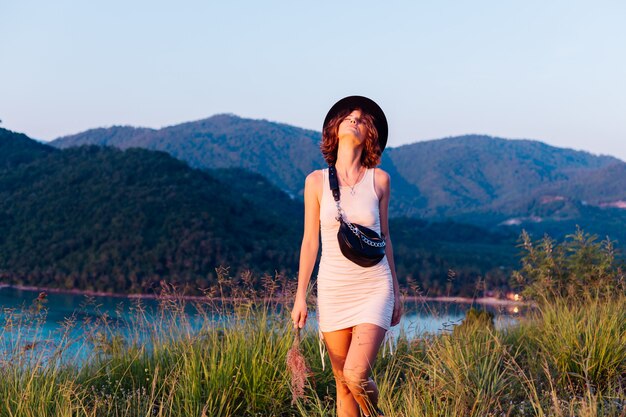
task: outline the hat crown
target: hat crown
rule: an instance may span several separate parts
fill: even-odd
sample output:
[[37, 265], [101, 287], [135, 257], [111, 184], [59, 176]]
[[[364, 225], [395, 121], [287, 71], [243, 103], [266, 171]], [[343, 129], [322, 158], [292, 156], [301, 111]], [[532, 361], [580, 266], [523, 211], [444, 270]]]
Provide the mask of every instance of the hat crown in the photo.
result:
[[325, 117], [323, 124], [323, 129], [325, 129], [328, 123], [338, 114], [344, 110], [352, 110], [358, 108], [373, 117], [375, 127], [378, 133], [378, 139], [381, 152], [383, 151], [387, 143], [388, 131], [388, 126], [386, 116], [378, 104], [371, 99], [360, 95], [353, 95], [342, 98], [333, 105]]

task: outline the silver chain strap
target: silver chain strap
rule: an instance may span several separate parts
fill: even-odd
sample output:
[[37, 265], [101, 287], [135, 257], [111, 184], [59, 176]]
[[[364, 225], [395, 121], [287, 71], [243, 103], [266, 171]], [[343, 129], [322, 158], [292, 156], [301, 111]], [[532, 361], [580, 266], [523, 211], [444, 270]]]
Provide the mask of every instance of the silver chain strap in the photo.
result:
[[337, 211], [338, 209], [338, 215], [336, 218], [337, 222], [343, 220], [343, 221], [353, 233], [355, 235], [365, 243], [372, 247], [385, 247], [387, 243], [383, 240], [380, 242], [375, 242], [371, 240], [361, 232], [350, 222], [343, 216], [343, 210], [340, 206], [340, 202], [336, 200]]

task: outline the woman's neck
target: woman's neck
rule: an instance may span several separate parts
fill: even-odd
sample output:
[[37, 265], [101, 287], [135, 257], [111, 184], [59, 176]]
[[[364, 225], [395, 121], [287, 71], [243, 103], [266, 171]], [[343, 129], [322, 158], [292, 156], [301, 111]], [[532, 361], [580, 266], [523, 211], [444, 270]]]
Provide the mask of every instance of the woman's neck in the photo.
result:
[[337, 171], [349, 177], [352, 177], [360, 172], [362, 166], [361, 163], [361, 156], [363, 149], [361, 146], [357, 147], [350, 146], [344, 142], [340, 141], [337, 153], [337, 159], [335, 164]]

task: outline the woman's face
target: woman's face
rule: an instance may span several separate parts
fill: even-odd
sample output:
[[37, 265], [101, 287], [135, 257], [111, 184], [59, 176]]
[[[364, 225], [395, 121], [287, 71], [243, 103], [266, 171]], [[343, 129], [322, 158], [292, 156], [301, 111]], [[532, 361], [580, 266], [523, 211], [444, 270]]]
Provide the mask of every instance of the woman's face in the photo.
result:
[[338, 138], [341, 139], [344, 137], [350, 137], [355, 140], [360, 144], [365, 140], [366, 134], [366, 127], [364, 122], [361, 118], [362, 113], [358, 109], [352, 111], [340, 124], [338, 130]]

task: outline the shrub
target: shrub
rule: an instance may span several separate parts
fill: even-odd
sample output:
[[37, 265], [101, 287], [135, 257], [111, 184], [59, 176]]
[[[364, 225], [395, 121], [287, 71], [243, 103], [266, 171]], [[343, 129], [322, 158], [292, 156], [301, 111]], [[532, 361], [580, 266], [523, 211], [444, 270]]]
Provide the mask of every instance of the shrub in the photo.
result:
[[578, 228], [574, 234], [567, 235], [565, 241], [559, 244], [546, 235], [539, 242], [533, 242], [527, 232], [523, 231], [520, 237], [521, 242], [520, 246], [525, 252], [521, 259], [522, 269], [513, 273], [513, 278], [523, 289], [523, 296], [539, 303], [550, 303], [559, 298], [563, 298], [574, 301], [579, 301], [595, 297], [610, 298], [625, 294], [626, 286], [623, 261], [616, 258], [616, 252], [612, 241], [608, 239], [597, 243], [597, 236], [589, 234]]
[[453, 328], [453, 334], [456, 336], [461, 336], [465, 334], [471, 335], [473, 332], [485, 329], [493, 330], [495, 328], [494, 321], [494, 314], [485, 310], [478, 310], [472, 307], [467, 313], [461, 324], [458, 325]]

